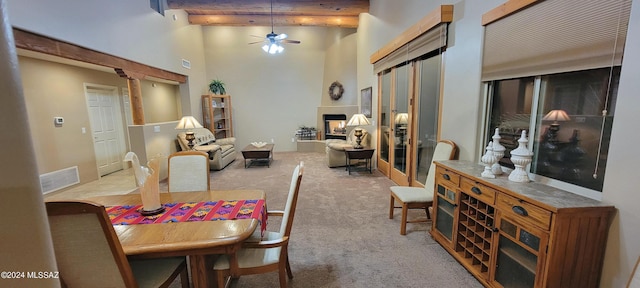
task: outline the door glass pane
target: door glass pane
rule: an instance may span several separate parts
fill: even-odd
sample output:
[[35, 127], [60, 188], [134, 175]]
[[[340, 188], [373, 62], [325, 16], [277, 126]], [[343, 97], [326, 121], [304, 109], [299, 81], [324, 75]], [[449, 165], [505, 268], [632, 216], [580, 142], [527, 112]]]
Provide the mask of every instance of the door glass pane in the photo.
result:
[[537, 256], [526, 250], [507, 238], [501, 235], [499, 241], [498, 254], [497, 258], [495, 280], [504, 287], [534, 287], [535, 279], [535, 274], [537, 262]]
[[438, 118], [440, 91], [440, 74], [441, 54], [427, 59], [419, 61], [420, 77], [419, 97], [417, 101], [418, 105], [417, 136], [418, 134], [416, 149], [416, 166], [414, 178], [420, 183], [425, 184], [427, 175], [437, 140]]
[[390, 127], [391, 119], [390, 121], [391, 109], [391, 70], [383, 71], [380, 81], [380, 130], [382, 134], [380, 138], [380, 159], [389, 162], [389, 135]]
[[391, 70], [387, 70], [382, 73], [381, 80], [381, 95], [380, 120], [380, 126], [382, 134], [380, 138], [380, 158], [388, 163], [389, 159], [390, 119], [391, 112], [390, 108], [391, 90]]
[[409, 97], [408, 92], [409, 65], [404, 65], [395, 69], [395, 77], [396, 81], [395, 92], [395, 101], [394, 105], [395, 109], [394, 128], [394, 166], [399, 172], [406, 173], [406, 163], [407, 147], [406, 143], [408, 139], [408, 99]]
[[509, 222], [504, 219], [503, 218], [500, 222], [500, 230], [504, 233], [511, 236], [511, 237], [515, 238], [516, 236], [517, 227], [513, 224]]
[[520, 233], [519, 241], [533, 249], [537, 251], [539, 249], [540, 243], [540, 238], [535, 235], [534, 235], [523, 229], [522, 230], [521, 228]]
[[[535, 153], [531, 168], [533, 173], [595, 190], [602, 191], [609, 142], [614, 114], [619, 75], [620, 71], [619, 66], [612, 69], [606, 68], [575, 72], [549, 75], [541, 77], [541, 88], [536, 127], [536, 134], [533, 148]], [[607, 114], [603, 117], [603, 110], [607, 110]]]
[[453, 228], [453, 224], [454, 206], [450, 203], [446, 201], [439, 198], [437, 203], [436, 216], [436, 229], [442, 233], [447, 239], [452, 240]]

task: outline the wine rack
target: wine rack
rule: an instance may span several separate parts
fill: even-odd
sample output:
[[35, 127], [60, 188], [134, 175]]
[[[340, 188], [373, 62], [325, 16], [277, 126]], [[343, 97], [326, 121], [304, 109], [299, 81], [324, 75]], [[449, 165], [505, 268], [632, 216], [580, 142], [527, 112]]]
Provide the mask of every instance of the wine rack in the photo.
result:
[[468, 194], [460, 192], [460, 202], [459, 217], [455, 250], [463, 261], [467, 263], [470, 269], [474, 269], [486, 279], [489, 279], [489, 273], [492, 237], [495, 231], [495, 208]]

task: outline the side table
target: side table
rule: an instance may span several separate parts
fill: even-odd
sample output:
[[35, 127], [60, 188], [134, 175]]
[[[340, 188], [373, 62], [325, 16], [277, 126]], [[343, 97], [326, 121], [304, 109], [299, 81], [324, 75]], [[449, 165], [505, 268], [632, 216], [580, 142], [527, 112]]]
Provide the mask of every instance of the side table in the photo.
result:
[[351, 159], [365, 160], [365, 169], [372, 173], [371, 163], [371, 159], [374, 153], [375, 149], [371, 148], [364, 148], [360, 149], [350, 148], [345, 148], [346, 162], [346, 170], [348, 170], [350, 176], [352, 170]]

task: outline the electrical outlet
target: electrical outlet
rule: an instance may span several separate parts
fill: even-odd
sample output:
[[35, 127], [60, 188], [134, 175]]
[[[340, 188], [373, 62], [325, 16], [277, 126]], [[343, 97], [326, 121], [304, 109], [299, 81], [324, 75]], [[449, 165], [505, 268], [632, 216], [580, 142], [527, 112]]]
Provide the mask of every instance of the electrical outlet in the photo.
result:
[[291, 141], [292, 143], [295, 142], [295, 138], [291, 138]]
[[274, 138], [271, 138], [271, 142], [272, 144], [275, 143]]

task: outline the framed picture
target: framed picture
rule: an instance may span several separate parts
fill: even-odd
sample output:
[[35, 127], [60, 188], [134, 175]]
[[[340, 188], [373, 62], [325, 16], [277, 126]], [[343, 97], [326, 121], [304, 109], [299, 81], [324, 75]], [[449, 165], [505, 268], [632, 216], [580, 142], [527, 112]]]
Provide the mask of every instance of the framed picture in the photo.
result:
[[368, 87], [361, 90], [361, 104], [360, 113], [365, 115], [368, 119], [372, 117], [372, 87]]

